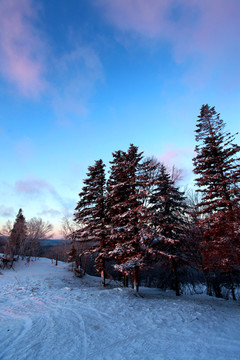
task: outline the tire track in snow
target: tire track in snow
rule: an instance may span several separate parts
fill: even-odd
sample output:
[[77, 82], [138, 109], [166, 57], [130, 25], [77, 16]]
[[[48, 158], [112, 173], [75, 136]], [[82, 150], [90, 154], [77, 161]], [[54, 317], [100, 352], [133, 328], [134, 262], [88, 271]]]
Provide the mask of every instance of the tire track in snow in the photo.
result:
[[[4, 341], [1, 341], [1, 360], [14, 360], [41, 359], [45, 358], [49, 359], [61, 359], [63, 347], [68, 355], [64, 360], [72, 359], [77, 355], [82, 360], [86, 360], [87, 346], [86, 332], [83, 319], [79, 314], [65, 307], [51, 305], [47, 303], [40, 309], [35, 308], [35, 312], [26, 313], [26, 309], [35, 305], [28, 303], [23, 307], [16, 308], [9, 314], [4, 317], [5, 327], [7, 332], [7, 327], [12, 324], [13, 331], [7, 333], [7, 337]], [[17, 322], [18, 333], [15, 331]], [[8, 355], [14, 353], [13, 357]]]
[[[7, 336], [5, 340], [1, 338], [1, 344], [0, 348], [1, 360], [11, 360], [8, 355], [9, 349], [10, 347], [14, 348], [18, 348], [19, 344], [24, 342], [25, 339], [28, 333], [32, 326], [32, 322], [31, 318], [15, 315], [17, 314], [8, 314], [6, 317], [2, 316], [1, 322], [5, 329]], [[10, 335], [12, 334], [13, 336]]]

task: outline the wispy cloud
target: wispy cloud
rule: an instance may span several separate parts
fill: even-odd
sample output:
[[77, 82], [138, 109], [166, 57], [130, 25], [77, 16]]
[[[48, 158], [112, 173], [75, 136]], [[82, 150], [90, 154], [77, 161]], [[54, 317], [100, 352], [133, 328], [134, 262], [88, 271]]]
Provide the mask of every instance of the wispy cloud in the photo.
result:
[[179, 151], [175, 148], [168, 146], [168, 147], [164, 149], [163, 153], [158, 157], [161, 162], [166, 163], [164, 164], [174, 163], [179, 156]]
[[181, 148], [176, 146], [172, 144], [168, 144], [170, 145], [165, 146], [162, 153], [156, 157], [162, 163], [164, 163], [166, 167], [170, 170], [173, 166], [181, 170], [182, 178], [185, 180], [192, 181], [192, 159], [194, 155], [194, 152], [192, 148], [188, 147]]
[[[139, 34], [146, 37], [169, 39], [176, 44], [180, 41], [187, 40], [187, 46], [183, 48], [185, 52], [189, 44], [192, 43], [191, 47], [197, 47], [201, 44], [201, 47], [210, 49], [210, 45], [214, 41], [218, 43], [214, 46], [222, 45], [222, 41], [231, 41], [230, 34], [234, 32], [237, 36], [237, 31], [240, 27], [238, 19], [238, 12], [240, 9], [240, 4], [238, 0], [230, 0], [227, 2], [224, 0], [214, 0], [210, 1], [206, 0], [191, 0], [193, 1], [185, 0], [117, 0], [113, 1], [109, 0], [101, 0], [96, 3], [102, 10], [106, 19], [113, 25], [119, 29], [125, 31], [134, 31]], [[191, 41], [195, 39], [197, 43]], [[186, 36], [190, 36], [189, 40]]]
[[15, 212], [14, 214], [14, 209], [11, 207], [7, 207], [3, 205], [0, 205], [0, 216], [5, 217], [10, 217], [14, 216]]
[[25, 195], [32, 196], [36, 195], [37, 196], [48, 193], [49, 194], [59, 203], [65, 207], [65, 203], [63, 199], [52, 185], [44, 180], [35, 178], [28, 178], [30, 179], [16, 181], [14, 187], [17, 192], [17, 193]]
[[49, 195], [50, 195], [57, 205], [61, 208], [63, 212], [67, 211], [73, 207], [72, 203], [74, 203], [72, 199], [65, 198], [61, 197], [55, 187], [48, 182], [44, 180], [36, 178], [30, 178], [23, 180], [19, 180], [15, 182], [14, 187], [15, 191], [19, 194], [21, 194], [25, 197], [29, 198], [30, 197], [39, 197], [44, 196], [49, 199]]
[[28, 180], [19, 180], [15, 182], [15, 188], [18, 193], [33, 194], [38, 194], [45, 190], [48, 190], [50, 193], [55, 194], [56, 192], [53, 186], [51, 185], [47, 182], [43, 180], [37, 179], [30, 179]]
[[179, 168], [186, 168], [190, 170], [192, 169], [192, 159], [194, 156], [194, 152], [192, 148], [188, 147], [178, 147], [172, 144], [166, 145], [163, 149], [162, 153], [157, 156], [158, 160], [168, 166], [176, 166]]
[[[175, 22], [171, 20], [171, 10], [174, 9], [175, 0], [147, 0], [149, 1], [141, 0], [117, 0], [113, 1], [109, 0], [101, 0], [95, 4], [103, 9], [105, 18], [112, 24], [122, 31], [132, 31], [143, 36], [153, 38], [162, 36], [167, 37], [171, 36], [175, 26]], [[182, 4], [178, 4], [179, 7]]]
[[37, 96], [45, 87], [44, 72], [45, 68], [42, 53], [46, 51], [44, 42], [41, 40], [41, 36], [38, 30], [34, 25], [37, 19], [37, 14], [33, 9], [32, 0], [23, 0], [19, 1], [11, 0], [0, 0], [0, 71], [5, 78], [16, 86], [22, 94], [29, 96]]
[[[123, 33], [134, 34], [140, 38], [145, 39], [150, 39], [168, 41], [171, 45], [174, 58], [176, 62], [182, 62], [192, 57], [196, 66], [193, 70], [195, 74], [190, 74], [187, 80], [193, 82], [197, 80], [201, 83], [201, 80], [198, 74], [202, 77], [201, 69], [208, 77], [215, 76], [211, 73], [221, 64], [226, 66], [224, 70], [227, 74], [224, 80], [227, 80], [227, 76], [232, 75], [232, 80], [236, 79], [236, 73], [240, 59], [240, 43], [237, 36], [240, 32], [240, 24], [239, 20], [240, 6], [239, 0], [200, 0], [160, 0], [101, 0], [96, 3], [101, 9], [107, 21]], [[225, 75], [214, 73], [216, 77]], [[196, 71], [197, 66], [202, 68]]]
[[159, 160], [165, 163], [175, 164], [173, 163], [175, 162], [179, 162], [180, 160], [182, 161], [185, 159], [192, 159], [194, 153], [192, 148], [188, 147], [182, 148], [177, 147], [173, 145], [167, 145], [169, 146], [165, 146], [162, 153], [158, 156]]
[[51, 35], [44, 32], [44, 25], [41, 19], [43, 9], [39, 3], [38, 4], [32, 0], [0, 0], [0, 75], [8, 82], [12, 84], [17, 88], [21, 95], [28, 97], [34, 97], [47, 94], [48, 97], [60, 124], [67, 125], [72, 121], [68, 120], [75, 115], [79, 116], [86, 114], [88, 110], [88, 101], [98, 81], [103, 79], [103, 71], [101, 62], [96, 52], [90, 45], [82, 44], [77, 35], [74, 44], [70, 35], [66, 49], [56, 55], [54, 44], [49, 37]]
[[55, 70], [57, 75], [52, 88], [52, 102], [60, 124], [63, 125], [67, 125], [71, 124], [71, 117], [75, 115], [80, 116], [87, 114], [87, 106], [88, 100], [94, 90], [96, 83], [104, 79], [102, 65], [99, 57], [95, 51], [91, 47], [80, 45], [74, 45], [72, 50], [55, 60]]
[[39, 216], [46, 215], [51, 215], [49, 216], [53, 217], [61, 215], [61, 212], [59, 210], [53, 209], [46, 209], [48, 210], [44, 210], [38, 213]]

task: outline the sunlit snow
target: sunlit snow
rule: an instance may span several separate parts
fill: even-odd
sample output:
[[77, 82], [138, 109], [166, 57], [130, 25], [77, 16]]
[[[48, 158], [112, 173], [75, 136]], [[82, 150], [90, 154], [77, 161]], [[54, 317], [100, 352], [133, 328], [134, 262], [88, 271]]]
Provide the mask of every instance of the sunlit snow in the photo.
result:
[[57, 267], [48, 259], [40, 259], [27, 264], [23, 260], [14, 265], [14, 270], [1, 270], [0, 281], [0, 360], [29, 360], [106, 359], [112, 360], [143, 359], [156, 360], [193, 359], [216, 360], [223, 359], [240, 360], [240, 308], [239, 303], [231, 301], [221, 300], [203, 295], [186, 296], [176, 297], [172, 291], [164, 292], [160, 290], [140, 287], [141, 296], [136, 297], [132, 290], [120, 287], [114, 282], [110, 282], [106, 288], [101, 288], [99, 278], [88, 276], [81, 278], [75, 278], [69, 270], [69, 265], [60, 262]]

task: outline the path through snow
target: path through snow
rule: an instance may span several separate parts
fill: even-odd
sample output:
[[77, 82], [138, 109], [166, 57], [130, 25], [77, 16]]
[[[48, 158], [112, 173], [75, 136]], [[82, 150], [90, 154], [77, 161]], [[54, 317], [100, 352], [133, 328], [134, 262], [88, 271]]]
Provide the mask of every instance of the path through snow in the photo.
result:
[[75, 359], [84, 360], [99, 359], [124, 360], [133, 359], [150, 360], [199, 359], [217, 360], [223, 359], [240, 360], [240, 307], [238, 303], [211, 298], [203, 295], [177, 297], [171, 292], [163, 292], [157, 289], [140, 288], [143, 297], [135, 297], [130, 289], [126, 289], [110, 286], [106, 289], [102, 289], [98, 278], [87, 276], [81, 279], [74, 278], [67, 265], [62, 263], [56, 266], [48, 259], [40, 259], [27, 265], [23, 262], [17, 263], [14, 270], [4, 270], [0, 276], [0, 360], [52, 360], [62, 360]]

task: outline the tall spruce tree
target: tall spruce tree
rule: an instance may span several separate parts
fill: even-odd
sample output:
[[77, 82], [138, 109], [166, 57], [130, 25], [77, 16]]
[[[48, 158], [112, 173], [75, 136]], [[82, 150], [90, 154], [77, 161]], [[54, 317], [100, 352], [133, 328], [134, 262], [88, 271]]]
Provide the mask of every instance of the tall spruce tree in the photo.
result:
[[161, 234], [167, 238], [175, 239], [179, 237], [179, 234], [183, 234], [183, 223], [185, 207], [185, 200], [184, 193], [180, 191], [178, 187], [175, 185], [173, 180], [171, 180], [171, 175], [167, 171], [166, 167], [162, 164], [159, 164], [159, 170], [157, 175], [155, 179], [155, 184], [150, 201], [151, 206], [152, 218], [152, 224]]
[[197, 122], [196, 137], [197, 144], [195, 149], [196, 155], [193, 160], [194, 166], [194, 173], [197, 175], [196, 182], [198, 189], [202, 194], [201, 202], [198, 204], [199, 212], [203, 217], [199, 223], [203, 234], [202, 249], [204, 256], [204, 270], [210, 270], [216, 269], [227, 272], [231, 275], [234, 270], [239, 270], [240, 262], [240, 236], [239, 231], [240, 219], [239, 215], [240, 201], [240, 168], [239, 155], [240, 147], [235, 143], [235, 136], [224, 130], [225, 125], [219, 114], [215, 111], [215, 107], [211, 107], [207, 104], [202, 106]]
[[165, 262], [170, 263], [173, 271], [173, 287], [176, 291], [176, 295], [180, 296], [180, 286], [179, 282], [178, 269], [182, 263], [187, 262], [184, 258], [184, 247], [185, 231], [184, 227], [185, 223], [185, 217], [186, 207], [184, 195], [175, 184], [167, 170], [163, 164], [158, 164], [158, 171], [156, 174], [154, 185], [150, 199], [151, 226], [155, 232], [155, 249], [159, 251], [159, 256], [165, 258]]
[[117, 265], [114, 267], [124, 275], [125, 282], [128, 276], [132, 277], [135, 290], [138, 291], [139, 281], [139, 272], [145, 264], [146, 251], [142, 244], [143, 213], [144, 215], [143, 203], [144, 191], [141, 171], [142, 165], [143, 153], [138, 151], [137, 147], [131, 144], [127, 152], [121, 151], [116, 151], [113, 155], [110, 177], [107, 186], [107, 203], [109, 223], [109, 227], [111, 230], [110, 239], [113, 249], [110, 253], [111, 257], [117, 260]]
[[19, 211], [17, 215], [10, 235], [8, 240], [8, 244], [7, 248], [10, 255], [12, 257], [16, 255], [20, 255], [25, 256], [25, 250], [27, 235], [27, 229], [25, 217], [23, 215], [22, 209], [19, 209]]
[[73, 236], [82, 239], [86, 239], [94, 244], [88, 249], [88, 251], [97, 255], [95, 258], [97, 271], [101, 273], [102, 281], [102, 285], [105, 286], [105, 262], [107, 255], [106, 221], [105, 200], [105, 184], [106, 182], [105, 177], [104, 164], [100, 158], [93, 166], [89, 166], [88, 170], [87, 177], [83, 182], [85, 185], [79, 195], [80, 199], [75, 210], [74, 219], [80, 227]]

